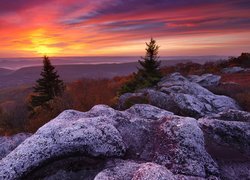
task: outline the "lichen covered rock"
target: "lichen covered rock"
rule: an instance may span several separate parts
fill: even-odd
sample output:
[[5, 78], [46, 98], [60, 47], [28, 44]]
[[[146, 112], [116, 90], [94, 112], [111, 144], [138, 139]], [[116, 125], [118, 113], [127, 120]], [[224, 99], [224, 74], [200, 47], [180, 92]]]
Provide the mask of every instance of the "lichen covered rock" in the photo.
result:
[[98, 174], [97, 175], [94, 180], [109, 180], [113, 179], [118, 180], [167, 180], [165, 179], [172, 180], [177, 180], [177, 179], [174, 174], [165, 167], [154, 163], [141, 163], [129, 160], [125, 161], [121, 160], [116, 160], [115, 162], [111, 162], [111, 167], [109, 167], [105, 169]]
[[198, 126], [197, 120], [190, 118], [186, 117], [186, 118], [175, 116], [170, 117], [166, 117], [165, 122], [161, 124], [158, 132], [160, 137], [156, 141], [158, 145], [155, 151], [154, 161], [160, 164], [165, 165], [169, 169], [176, 174], [184, 174], [192, 176], [205, 177], [208, 175], [218, 175], [217, 165], [212, 159], [210, 155], [206, 151], [204, 145], [205, 144], [203, 134], [201, 130]]
[[22, 176], [33, 170], [35, 168], [53, 159], [76, 153], [85, 154], [91, 156], [106, 156], [104, 157], [120, 156], [124, 155], [126, 148], [121, 136], [115, 127], [111, 124], [105, 122], [105, 117], [80, 118], [82, 113], [74, 111], [65, 111], [57, 118], [51, 121], [39, 129], [36, 133], [26, 140], [0, 162], [0, 179], [14, 179]]
[[[245, 118], [248, 113], [247, 112], [229, 111], [234, 114], [232, 115], [229, 114], [228, 117], [225, 112], [218, 115], [221, 119], [209, 118], [205, 118], [199, 119], [199, 124], [204, 133], [206, 141], [206, 148], [208, 152], [216, 161], [219, 166], [220, 174], [221, 179], [227, 179], [231, 180], [238, 179], [249, 179], [250, 177], [250, 123], [245, 121], [244, 117]], [[239, 118], [243, 116], [243, 119]]]
[[200, 76], [196, 75], [192, 75], [188, 76], [188, 79], [192, 82], [198, 83], [199, 84], [204, 87], [215, 86], [217, 86], [220, 82], [221, 76], [216, 75], [212, 74], [204, 74]]
[[209, 119], [218, 119], [226, 121], [235, 121], [246, 122], [250, 123], [250, 113], [245, 111], [236, 110], [232, 109], [228, 109], [230, 110], [223, 111], [217, 114], [214, 114], [207, 116]]
[[[185, 176], [195, 176], [203, 178], [213, 175], [218, 175], [217, 165], [205, 150], [203, 134], [198, 125], [197, 119], [176, 116], [172, 113], [162, 109], [149, 105], [142, 104], [133, 106], [125, 111], [117, 111], [105, 105], [99, 105], [95, 106], [89, 111], [84, 113], [71, 110], [65, 111], [42, 127], [33, 135], [27, 139], [7, 156], [0, 161], [0, 179], [13, 179], [27, 177], [35, 171], [44, 167], [45, 164], [50, 164], [57, 160], [64, 159], [70, 156], [81, 155], [91, 158], [103, 159], [103, 161], [110, 160], [117, 157], [135, 160], [145, 164], [141, 166], [134, 165], [131, 161], [131, 168], [138, 167], [132, 176], [137, 178], [140, 176], [147, 178], [162, 177], [172, 176], [172, 173]], [[153, 161], [154, 164], [146, 164]], [[120, 167], [114, 167], [116, 170]], [[57, 172], [65, 172], [59, 170]]]
[[[131, 97], [137, 97], [137, 99], [146, 99], [148, 103], [163, 109], [173, 112], [178, 115], [187, 116], [198, 118], [203, 117], [207, 115], [216, 114], [224, 110], [233, 109], [237, 110], [241, 108], [237, 104], [233, 99], [226, 96], [216, 95], [211, 92], [197, 83], [196, 84], [195, 80], [191, 81], [187, 78], [183, 77], [180, 73], [174, 73], [170, 75], [163, 78], [162, 79], [155, 88], [139, 90], [138, 92], [125, 94], [120, 97], [119, 104], [120, 108], [126, 109], [128, 104], [133, 104], [133, 102], [128, 103]], [[203, 83], [212, 84], [213, 75], [206, 75], [205, 77], [201, 78]], [[220, 79], [217, 76], [213, 79]]]
[[199, 120], [199, 124], [204, 133], [205, 137], [209, 142], [213, 144], [219, 148], [225, 147], [229, 150], [237, 151], [240, 153], [245, 153], [250, 155], [250, 123], [246, 122], [232, 121], [225, 121], [217, 119], [202, 118], [200, 119]]
[[0, 159], [1, 159], [11, 152], [13, 150], [26, 139], [32, 135], [28, 133], [21, 133], [11, 136], [3, 136], [1, 137], [0, 135]]

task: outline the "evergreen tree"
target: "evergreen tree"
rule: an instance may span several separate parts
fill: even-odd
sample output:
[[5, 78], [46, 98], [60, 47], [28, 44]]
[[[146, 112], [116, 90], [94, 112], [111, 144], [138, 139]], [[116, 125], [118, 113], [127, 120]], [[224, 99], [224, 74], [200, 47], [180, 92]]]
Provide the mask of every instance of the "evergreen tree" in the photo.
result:
[[160, 63], [158, 53], [159, 47], [156, 43], [156, 42], [152, 37], [150, 41], [150, 42], [146, 44], [146, 53], [144, 57], [140, 58], [143, 59], [138, 61], [141, 67], [139, 69], [138, 67], [138, 72], [134, 74], [134, 78], [130, 81], [125, 84], [121, 89], [119, 93], [122, 94], [128, 92], [133, 92], [138, 89], [143, 88], [150, 87], [156, 85], [159, 81], [161, 79], [162, 75], [160, 71]]
[[149, 43], [146, 43], [147, 48], [145, 49], [146, 51], [146, 55], [143, 57], [140, 58], [143, 59], [138, 61], [141, 66], [141, 68], [138, 68], [138, 73], [137, 77], [142, 87], [149, 87], [157, 84], [161, 78], [162, 76], [160, 71], [160, 67], [161, 61], [159, 61], [159, 58], [158, 53], [159, 47], [156, 43], [156, 42], [152, 37]]
[[43, 68], [41, 74], [41, 78], [36, 81], [36, 84], [33, 91], [35, 95], [32, 95], [31, 100], [31, 106], [34, 107], [42, 105], [51, 100], [57, 96], [60, 96], [63, 92], [65, 87], [63, 81], [59, 79], [59, 76], [55, 70], [55, 69], [54, 65], [53, 67], [48, 57], [46, 56], [44, 56], [43, 64]]

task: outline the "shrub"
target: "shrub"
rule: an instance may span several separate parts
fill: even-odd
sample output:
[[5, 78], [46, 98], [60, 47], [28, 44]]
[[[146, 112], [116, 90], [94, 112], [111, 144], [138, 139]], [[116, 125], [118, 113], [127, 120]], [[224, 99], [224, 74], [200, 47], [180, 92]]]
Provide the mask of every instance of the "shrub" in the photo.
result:
[[25, 125], [25, 129], [29, 132], [34, 132], [39, 128], [57, 116], [63, 111], [67, 109], [70, 109], [71, 106], [68, 100], [65, 99], [66, 94], [61, 97], [57, 97], [52, 100], [48, 101], [47, 103], [40, 106], [35, 107], [31, 113], [28, 121]]
[[243, 109], [244, 110], [250, 112], [250, 92], [243, 92], [241, 93], [237, 93], [235, 96], [235, 98], [236, 100]]
[[0, 135], [10, 135], [15, 134], [19, 132], [24, 132], [25, 130], [25, 125], [27, 121], [28, 117], [28, 110], [26, 105], [24, 104], [16, 104], [14, 103], [12, 107], [9, 107], [4, 109], [0, 107]]

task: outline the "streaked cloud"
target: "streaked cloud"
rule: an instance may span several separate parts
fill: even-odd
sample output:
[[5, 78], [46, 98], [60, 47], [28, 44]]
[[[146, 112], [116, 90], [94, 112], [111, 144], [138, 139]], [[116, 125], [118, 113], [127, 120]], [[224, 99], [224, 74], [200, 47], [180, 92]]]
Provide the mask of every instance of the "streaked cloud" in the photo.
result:
[[250, 1], [246, 0], [188, 0], [190, 1], [182, 0], [175, 1], [169, 0], [102, 0], [98, 1], [84, 0], [52, 0], [48, 1], [40, 0], [34, 0], [30, 1], [22, 0], [0, 0], [0, 56], [39, 56], [45, 53], [53, 56], [106, 55], [141, 55], [144, 50], [144, 43], [151, 37], [155, 37], [161, 46], [161, 55], [196, 55], [219, 54], [231, 55], [238, 54], [243, 51], [249, 51], [250, 47], [250, 43], [247, 39], [250, 35]]

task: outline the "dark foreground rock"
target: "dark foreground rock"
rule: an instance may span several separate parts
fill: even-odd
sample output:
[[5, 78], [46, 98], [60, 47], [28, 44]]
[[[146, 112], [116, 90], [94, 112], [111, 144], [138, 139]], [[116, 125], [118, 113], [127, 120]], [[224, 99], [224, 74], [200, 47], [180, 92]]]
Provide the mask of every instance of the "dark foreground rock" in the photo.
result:
[[[72, 169], [77, 171], [82, 179], [86, 179], [95, 177], [101, 179], [131, 179], [130, 177], [137, 179], [161, 179], [162, 176], [170, 179], [191, 177], [200, 178], [219, 177], [218, 166], [205, 149], [205, 144], [203, 134], [196, 119], [185, 117], [176, 116], [169, 112], [150, 105], [136, 105], [125, 111], [117, 111], [105, 105], [99, 105], [94, 107], [89, 111], [84, 113], [71, 110], [65, 111], [56, 118], [39, 129], [36, 133], [26, 140], [8, 155], [0, 161], [0, 179], [16, 179], [20, 178], [29, 179], [50, 178], [57, 177], [65, 173], [70, 176], [70, 172]], [[106, 163], [118, 158], [127, 159], [125, 163]], [[121, 173], [123, 178], [116, 178]], [[80, 161], [74, 160], [77, 156]], [[121, 165], [125, 171], [121, 171]], [[136, 161], [135, 165], [132, 161]], [[83, 161], [85, 165], [81, 164]]]
[[[178, 73], [174, 73], [170, 75], [163, 78], [162, 79], [155, 88], [141, 90], [135, 93], [127, 93], [121, 96], [119, 100], [119, 106], [121, 109], [125, 109], [131, 105], [131, 104], [145, 102], [163, 109], [173, 112], [178, 115], [198, 118], [203, 117], [207, 115], [216, 114], [223, 111], [230, 109], [240, 109], [236, 102], [233, 99], [226, 96], [216, 95], [211, 92], [197, 83], [190, 80], [184, 77]], [[202, 79], [199, 83], [206, 84], [218, 84], [219, 77], [208, 74], [202, 78], [202, 76], [198, 78], [192, 78], [195, 79]]]
[[213, 158], [218, 163], [221, 174], [221, 178], [224, 179], [234, 180], [237, 179], [250, 179], [250, 124], [248, 120], [250, 113], [239, 111], [232, 110], [230, 111], [223, 112], [218, 115], [214, 117], [206, 118], [199, 119], [199, 124], [204, 133], [205, 138], [206, 142], [206, 148], [209, 153]]

